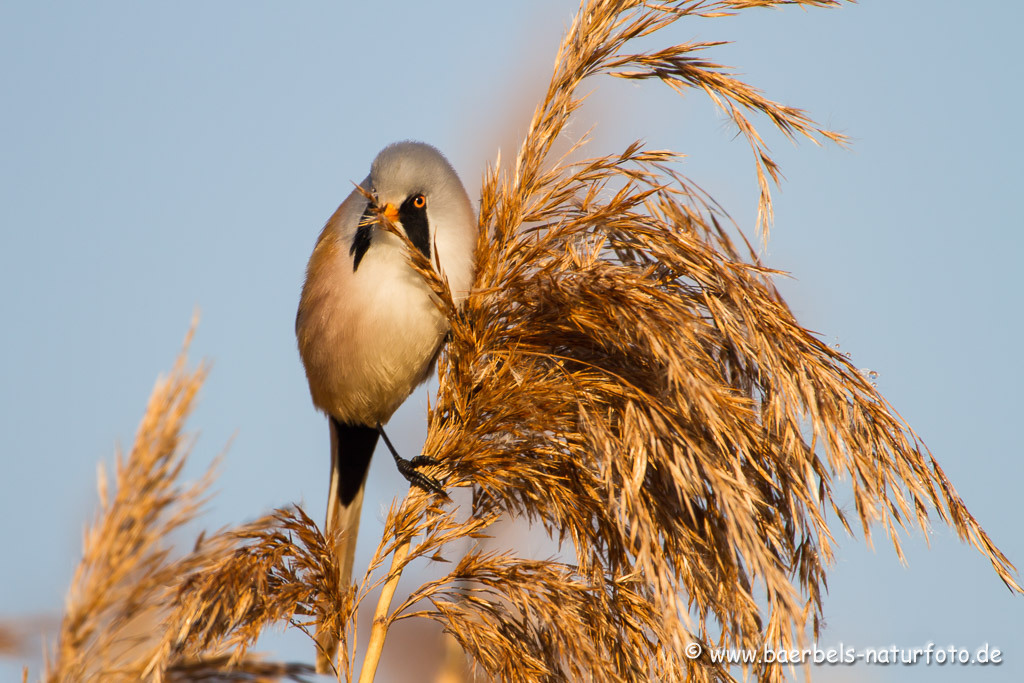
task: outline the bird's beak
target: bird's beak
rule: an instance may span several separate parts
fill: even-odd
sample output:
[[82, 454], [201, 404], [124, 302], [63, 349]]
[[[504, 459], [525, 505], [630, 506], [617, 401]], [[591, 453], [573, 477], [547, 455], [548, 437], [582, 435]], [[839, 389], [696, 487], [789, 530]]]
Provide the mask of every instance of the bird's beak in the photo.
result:
[[398, 211], [393, 204], [389, 203], [385, 205], [385, 206], [382, 212], [384, 216], [388, 218], [391, 222], [396, 222], [398, 218]]

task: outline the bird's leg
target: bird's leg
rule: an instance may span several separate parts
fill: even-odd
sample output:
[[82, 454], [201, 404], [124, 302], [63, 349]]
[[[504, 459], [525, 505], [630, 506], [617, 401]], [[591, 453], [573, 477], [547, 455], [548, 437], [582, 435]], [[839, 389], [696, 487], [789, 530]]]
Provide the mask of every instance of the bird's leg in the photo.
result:
[[444, 489], [437, 480], [419, 472], [417, 468], [424, 466], [430, 466], [439, 464], [437, 460], [428, 456], [420, 455], [411, 459], [406, 459], [399, 455], [384, 430], [381, 424], [377, 423], [376, 428], [396, 462], [397, 469], [408, 482], [426, 491], [436, 493], [448, 499], [448, 497]]

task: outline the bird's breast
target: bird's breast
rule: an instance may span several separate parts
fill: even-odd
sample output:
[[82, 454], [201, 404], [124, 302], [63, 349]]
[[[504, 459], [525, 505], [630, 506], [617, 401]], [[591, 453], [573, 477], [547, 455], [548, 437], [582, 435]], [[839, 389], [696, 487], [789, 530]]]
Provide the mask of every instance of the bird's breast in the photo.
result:
[[355, 270], [348, 250], [335, 249], [330, 259], [310, 270], [300, 306], [298, 332], [300, 352], [305, 366], [314, 404], [322, 410], [344, 421], [369, 425], [386, 421], [417, 385], [424, 381], [432, 371], [432, 363], [449, 325], [435, 304], [429, 287], [409, 265], [400, 242], [395, 236], [379, 231]]

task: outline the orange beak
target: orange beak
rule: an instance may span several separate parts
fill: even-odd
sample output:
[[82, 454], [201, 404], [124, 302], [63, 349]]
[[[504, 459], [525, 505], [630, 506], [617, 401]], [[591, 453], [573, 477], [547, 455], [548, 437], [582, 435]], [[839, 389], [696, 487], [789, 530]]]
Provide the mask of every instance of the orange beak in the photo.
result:
[[396, 222], [398, 218], [398, 211], [393, 204], [389, 203], [384, 207], [382, 214], [386, 217], [392, 222]]

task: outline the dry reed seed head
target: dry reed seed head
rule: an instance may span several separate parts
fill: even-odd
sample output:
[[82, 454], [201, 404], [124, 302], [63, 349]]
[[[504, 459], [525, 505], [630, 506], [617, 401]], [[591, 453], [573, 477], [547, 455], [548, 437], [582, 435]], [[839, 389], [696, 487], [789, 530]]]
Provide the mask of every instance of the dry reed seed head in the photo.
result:
[[174, 580], [183, 565], [172, 561], [166, 537], [194, 517], [201, 506], [213, 472], [189, 487], [175, 483], [190, 447], [180, 431], [207, 370], [201, 366], [193, 371], [186, 370], [183, 350], [169, 376], [158, 381], [140, 425], [133, 447], [127, 457], [118, 454], [115, 476], [116, 493], [101, 496], [101, 509], [84, 535], [83, 554], [70, 589], [53, 659], [47, 665], [44, 677], [48, 680], [87, 680], [109, 672], [123, 672], [151, 644], [153, 628], [167, 604]]
[[168, 620], [166, 651], [178, 658], [199, 658], [209, 652], [232, 652], [227, 664], [232, 666], [245, 660], [248, 649], [266, 627], [277, 622], [305, 628], [317, 614], [325, 628], [341, 629], [348, 619], [353, 597], [338, 584], [337, 558], [315, 524], [300, 508], [278, 510], [263, 519], [226, 534], [234, 539], [233, 549], [182, 584], [175, 611]]
[[[99, 512], [84, 534], [83, 553], [69, 592], [54, 654], [47, 661], [43, 677], [47, 681], [230, 680], [301, 680], [310, 670], [306, 665], [264, 662], [245, 654], [245, 647], [262, 627], [250, 626], [236, 651], [225, 654], [223, 643], [212, 643], [216, 630], [258, 601], [237, 586], [238, 575], [216, 571], [239, 554], [239, 543], [278, 523], [285, 531], [312, 525], [307, 518], [287, 519], [266, 518], [239, 530], [199, 535], [187, 552], [176, 551], [169, 539], [197, 515], [206, 499], [217, 461], [197, 483], [182, 484], [178, 481], [192, 441], [182, 433], [207, 371], [204, 365], [190, 371], [186, 366], [186, 354], [196, 321], [170, 374], [157, 382], [129, 453], [117, 455], [112, 491], [101, 468]], [[188, 598], [213, 577], [222, 582], [222, 592], [205, 604], [191, 605]], [[184, 642], [205, 636], [208, 648], [192, 657], [183, 657], [183, 647], [175, 647], [179, 634]], [[249, 575], [257, 585], [275, 581], [270, 571]], [[196, 609], [183, 616], [190, 605]]]
[[[699, 87], [727, 112], [755, 150], [765, 219], [771, 214], [766, 176], [777, 179], [777, 168], [741, 108], [766, 115], [784, 134], [842, 142], [842, 137], [815, 126], [803, 112], [770, 101], [714, 63], [687, 56], [712, 44], [686, 44], [648, 55], [617, 55], [618, 48], [687, 14], [778, 3], [676, 3], [671, 9], [628, 3], [588, 3], [563, 43], [552, 84], [509, 175], [492, 171], [482, 186], [478, 287], [453, 326], [452, 342], [443, 358], [426, 449], [451, 468], [449, 486], [473, 485], [475, 516], [508, 513], [539, 521], [555, 537], [572, 541], [576, 563], [546, 582], [525, 570], [530, 561], [508, 556], [466, 564], [413, 595], [433, 601], [437, 617], [490, 674], [512, 680], [555, 680], [585, 671], [596, 680], [639, 680], [683, 674], [700, 681], [729, 675], [708, 661], [686, 663], [681, 647], [694, 637], [710, 645], [791, 646], [819, 623], [825, 572], [834, 541], [825, 519], [830, 510], [848, 527], [843, 510], [832, 498], [832, 479], [849, 476], [862, 528], [879, 519], [899, 552], [898, 531], [911, 517], [924, 527], [931, 507], [990, 558], [999, 575], [1016, 589], [1011, 566], [983, 533], [911, 430], [845, 358], [797, 324], [744, 237], [744, 252], [736, 248], [714, 202], [669, 167], [672, 156], [633, 145], [622, 154], [571, 164], [545, 164], [551, 145], [579, 101], [572, 95], [582, 78], [603, 70], [626, 78], [658, 78], [677, 88]], [[571, 600], [545, 600], [559, 590], [614, 600], [589, 605], [590, 631], [572, 617]], [[593, 656], [623, 638], [622, 624], [637, 624], [648, 641], [634, 640], [627, 660]], [[557, 643], [540, 637], [540, 624], [556, 624], [573, 635]], [[760, 680], [779, 680], [779, 671], [759, 665], [750, 670]], [[630, 593], [613, 588], [621, 576], [640, 577]], [[657, 625], [640, 615], [658, 614]]]

